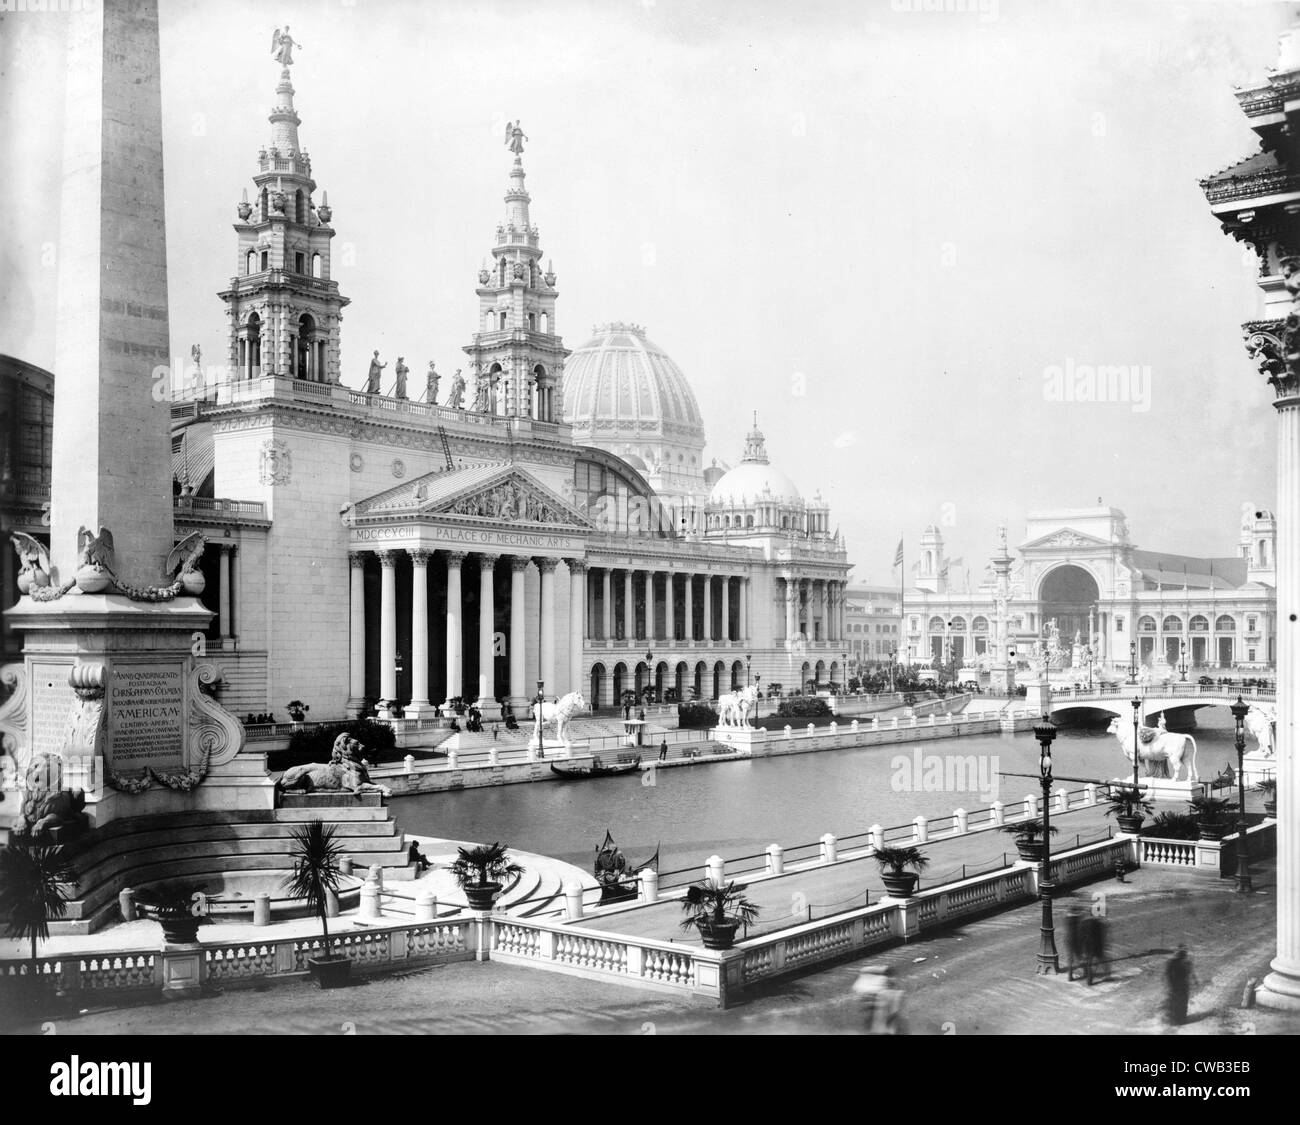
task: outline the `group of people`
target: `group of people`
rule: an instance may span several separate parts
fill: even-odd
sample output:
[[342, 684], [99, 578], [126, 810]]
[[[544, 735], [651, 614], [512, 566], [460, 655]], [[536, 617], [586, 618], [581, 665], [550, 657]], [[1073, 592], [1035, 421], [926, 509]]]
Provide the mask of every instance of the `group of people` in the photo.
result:
[[1092, 913], [1085, 914], [1078, 901], [1071, 901], [1067, 907], [1064, 922], [1064, 936], [1067, 979], [1073, 982], [1077, 966], [1081, 979], [1091, 986], [1097, 978], [1107, 979], [1110, 973], [1109, 960], [1107, 955], [1108, 937], [1108, 923], [1106, 917]]
[[245, 725], [268, 724], [272, 724], [277, 721], [272, 713], [248, 713], [245, 720]]

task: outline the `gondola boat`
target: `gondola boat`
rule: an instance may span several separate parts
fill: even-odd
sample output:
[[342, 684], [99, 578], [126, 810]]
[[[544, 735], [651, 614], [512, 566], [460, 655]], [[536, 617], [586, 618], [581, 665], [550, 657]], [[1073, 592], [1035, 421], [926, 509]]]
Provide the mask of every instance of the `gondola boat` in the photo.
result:
[[550, 764], [551, 771], [563, 780], [578, 780], [601, 777], [614, 776], [635, 772], [639, 769], [641, 759], [638, 755], [632, 762], [608, 766], [601, 764], [599, 759], [593, 759], [592, 765], [586, 766]]

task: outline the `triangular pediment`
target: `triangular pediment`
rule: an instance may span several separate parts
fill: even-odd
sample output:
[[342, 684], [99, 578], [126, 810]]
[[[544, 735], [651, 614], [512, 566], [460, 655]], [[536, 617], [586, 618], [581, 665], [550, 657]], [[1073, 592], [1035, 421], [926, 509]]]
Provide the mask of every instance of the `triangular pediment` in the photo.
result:
[[1109, 549], [1118, 546], [1107, 540], [1068, 527], [1057, 530], [1033, 540], [1020, 544], [1019, 551], [1039, 550], [1084, 550]]
[[524, 524], [575, 531], [591, 531], [595, 528], [588, 519], [564, 499], [518, 466], [510, 462], [495, 462], [444, 472], [430, 473], [360, 502], [355, 507], [356, 517], [371, 519], [384, 516], [421, 518], [440, 516], [473, 522], [514, 526]]

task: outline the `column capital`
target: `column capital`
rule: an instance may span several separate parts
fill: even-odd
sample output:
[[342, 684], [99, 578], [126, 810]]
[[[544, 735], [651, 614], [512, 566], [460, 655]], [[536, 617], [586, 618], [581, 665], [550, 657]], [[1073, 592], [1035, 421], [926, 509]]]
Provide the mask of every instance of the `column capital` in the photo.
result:
[[427, 567], [428, 561], [432, 552], [424, 548], [416, 548], [408, 552], [412, 560], [413, 565], [417, 567]]
[[393, 568], [395, 564], [397, 552], [392, 550], [383, 550], [374, 552], [379, 560], [381, 567], [388, 568]]
[[554, 572], [558, 563], [557, 559], [551, 558], [539, 557], [534, 560], [539, 570], [542, 574], [546, 574]]
[[478, 554], [479, 565], [481, 569], [494, 569], [501, 556], [500, 554], [482, 552]]
[[467, 556], [467, 552], [444, 552], [447, 565], [450, 567], [460, 568]]
[[364, 551], [349, 551], [349, 560], [351, 568], [356, 569], [364, 569], [367, 556], [372, 552]]
[[581, 559], [565, 559], [566, 564], [571, 574], [572, 575], [587, 573], [588, 566], [585, 560]]
[[511, 563], [512, 571], [516, 573], [521, 573], [526, 571], [532, 560], [528, 557], [524, 556], [511, 556]]

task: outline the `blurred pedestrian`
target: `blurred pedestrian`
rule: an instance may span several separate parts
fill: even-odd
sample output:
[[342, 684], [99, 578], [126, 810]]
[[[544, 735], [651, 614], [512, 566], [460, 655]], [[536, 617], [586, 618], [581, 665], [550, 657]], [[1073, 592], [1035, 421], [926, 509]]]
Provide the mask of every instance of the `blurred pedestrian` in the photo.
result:
[[1166, 1011], [1168, 1022], [1173, 1025], [1180, 1025], [1186, 1022], [1191, 990], [1197, 983], [1192, 963], [1185, 944], [1180, 943], [1178, 949], [1166, 965], [1165, 973], [1167, 993]]
[[870, 965], [860, 969], [852, 990], [861, 1005], [867, 1034], [878, 1035], [897, 1035], [906, 1033], [902, 1012], [903, 991], [897, 986], [891, 965]]
[[1082, 962], [1082, 930], [1083, 914], [1078, 901], [1071, 900], [1067, 906], [1064, 919], [1064, 939], [1066, 958], [1067, 979], [1073, 982], [1076, 963]]

